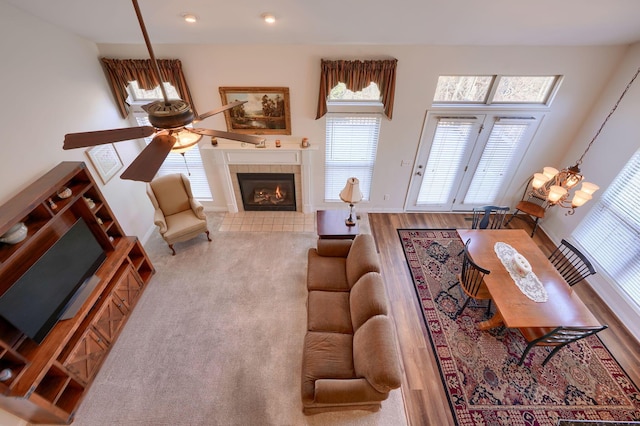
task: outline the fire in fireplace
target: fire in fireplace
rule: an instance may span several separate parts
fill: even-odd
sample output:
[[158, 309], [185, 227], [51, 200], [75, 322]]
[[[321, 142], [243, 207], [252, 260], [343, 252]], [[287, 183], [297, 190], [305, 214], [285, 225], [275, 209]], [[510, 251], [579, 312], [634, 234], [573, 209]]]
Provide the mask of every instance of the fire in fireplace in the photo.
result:
[[296, 211], [295, 186], [294, 173], [237, 173], [238, 181], [242, 198], [243, 207], [245, 211]]

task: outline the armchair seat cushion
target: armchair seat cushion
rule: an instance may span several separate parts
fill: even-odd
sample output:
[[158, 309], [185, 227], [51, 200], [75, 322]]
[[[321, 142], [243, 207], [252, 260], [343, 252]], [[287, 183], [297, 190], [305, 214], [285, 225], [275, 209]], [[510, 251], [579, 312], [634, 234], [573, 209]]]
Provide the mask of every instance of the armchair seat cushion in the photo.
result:
[[181, 239], [184, 238], [188, 239], [198, 234], [206, 231], [207, 227], [206, 220], [200, 219], [194, 215], [192, 210], [190, 209], [165, 217], [167, 225], [167, 230], [163, 237], [168, 241], [177, 242]]

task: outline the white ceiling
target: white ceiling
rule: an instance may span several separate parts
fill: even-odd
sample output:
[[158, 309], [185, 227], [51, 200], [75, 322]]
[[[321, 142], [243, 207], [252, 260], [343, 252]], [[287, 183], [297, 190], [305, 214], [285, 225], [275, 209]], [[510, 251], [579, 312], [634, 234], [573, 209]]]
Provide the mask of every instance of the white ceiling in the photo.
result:
[[[391, 1], [369, 0], [138, 0], [152, 43], [287, 44], [430, 44], [453, 45], [601, 45], [628, 44], [640, 41], [640, 0], [403, 0]], [[97, 43], [144, 43], [130, 0], [1, 0]], [[277, 23], [269, 27], [259, 18], [265, 11], [277, 16]], [[197, 24], [186, 24], [181, 17], [185, 13], [194, 14], [200, 18]]]

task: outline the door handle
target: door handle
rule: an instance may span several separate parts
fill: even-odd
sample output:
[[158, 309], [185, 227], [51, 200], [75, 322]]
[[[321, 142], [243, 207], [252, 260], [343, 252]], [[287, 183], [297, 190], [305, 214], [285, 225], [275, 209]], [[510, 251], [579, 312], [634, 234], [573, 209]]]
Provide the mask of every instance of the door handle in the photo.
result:
[[421, 176], [423, 175], [421, 171], [419, 171], [415, 173], [416, 175]]
[[[419, 176], [422, 176], [423, 174], [421, 170], [420, 170], [415, 173], [415, 174]], [[423, 165], [418, 165], [418, 169], [422, 169], [423, 167]]]

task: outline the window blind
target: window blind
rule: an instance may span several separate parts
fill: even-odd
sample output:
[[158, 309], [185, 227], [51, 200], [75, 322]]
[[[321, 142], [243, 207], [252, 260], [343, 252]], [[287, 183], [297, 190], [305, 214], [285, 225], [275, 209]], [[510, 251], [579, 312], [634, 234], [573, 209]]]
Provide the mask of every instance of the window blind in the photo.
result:
[[438, 121], [419, 193], [417, 199], [416, 205], [435, 205], [448, 203], [457, 188], [453, 187], [472, 135], [472, 130], [477, 120], [473, 117], [467, 120], [461, 119], [442, 119]]
[[325, 201], [340, 201], [339, 194], [344, 187], [349, 177], [357, 177], [360, 182], [360, 189], [363, 195], [363, 200], [370, 200], [371, 184], [377, 149], [381, 119], [380, 114], [343, 114], [329, 113], [326, 119], [326, 147], [325, 170]]
[[464, 199], [464, 204], [474, 204], [481, 205], [494, 203], [500, 191], [505, 186], [505, 178], [512, 165], [515, 154], [521, 149], [527, 130], [531, 123], [523, 122], [512, 122], [508, 120], [499, 120], [494, 124], [479, 163], [476, 169], [469, 188]]
[[640, 307], [640, 149], [630, 160], [591, 210], [574, 231], [573, 236], [578, 243], [599, 266], [608, 277], [629, 296], [630, 300]]

